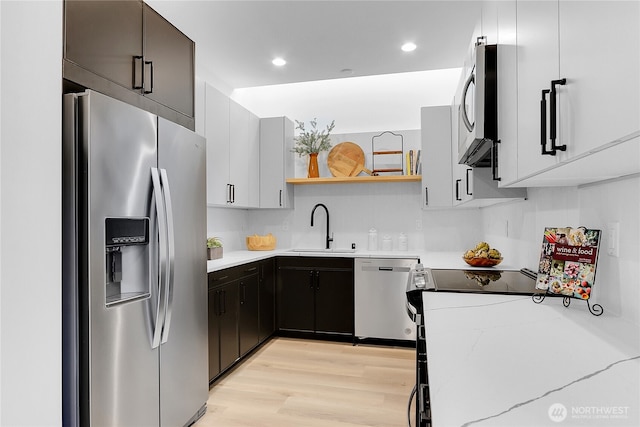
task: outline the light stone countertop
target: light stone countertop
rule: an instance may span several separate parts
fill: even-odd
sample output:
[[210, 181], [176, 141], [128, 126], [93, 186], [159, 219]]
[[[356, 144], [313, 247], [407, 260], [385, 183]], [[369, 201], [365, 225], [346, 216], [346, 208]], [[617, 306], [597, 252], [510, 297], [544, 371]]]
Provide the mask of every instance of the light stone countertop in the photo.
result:
[[[292, 249], [277, 249], [272, 251], [237, 251], [223, 252], [223, 258], [215, 260], [211, 260], [207, 261], [207, 271], [212, 272], [276, 256], [338, 257], [357, 258], [402, 258], [419, 259], [425, 267], [432, 268], [473, 269], [480, 269], [467, 265], [462, 258], [462, 251], [458, 252], [400, 251], [370, 251], [358, 250], [355, 252], [335, 252], [319, 250], [318, 252], [297, 252]], [[503, 262], [495, 269], [508, 270], [519, 270], [521, 266], [509, 264], [509, 260], [506, 256]]]
[[611, 315], [593, 316], [584, 301], [572, 300], [568, 308], [563, 307], [561, 298], [547, 298], [540, 304], [533, 303], [532, 298], [523, 296], [424, 292], [424, 301], [429, 378], [434, 426], [564, 426], [577, 425], [600, 426], [640, 426], [640, 330], [637, 326]]

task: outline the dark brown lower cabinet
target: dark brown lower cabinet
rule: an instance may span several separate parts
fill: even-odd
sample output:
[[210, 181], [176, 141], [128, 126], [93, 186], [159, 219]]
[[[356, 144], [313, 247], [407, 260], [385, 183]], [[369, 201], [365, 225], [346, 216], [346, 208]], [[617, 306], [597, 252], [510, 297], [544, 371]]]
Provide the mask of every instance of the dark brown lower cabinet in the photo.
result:
[[274, 292], [273, 259], [251, 263], [214, 272], [208, 274], [209, 292], [208, 332], [209, 348], [209, 378], [210, 382], [273, 334], [275, 296]]
[[354, 290], [353, 259], [347, 258], [285, 257], [279, 257], [277, 263], [277, 323], [279, 332], [301, 332], [305, 333], [350, 336], [354, 335]]

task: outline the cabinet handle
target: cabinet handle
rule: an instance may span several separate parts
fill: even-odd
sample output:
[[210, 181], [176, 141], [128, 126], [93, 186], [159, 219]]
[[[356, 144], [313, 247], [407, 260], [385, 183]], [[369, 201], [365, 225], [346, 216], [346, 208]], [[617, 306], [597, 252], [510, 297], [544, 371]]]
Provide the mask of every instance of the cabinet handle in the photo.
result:
[[221, 314], [225, 314], [226, 312], [226, 292], [227, 291], [223, 290], [221, 292]]
[[492, 172], [492, 179], [495, 181], [501, 181], [501, 177], [498, 176], [498, 144], [502, 142], [499, 140], [495, 140], [492, 144], [491, 166]]
[[244, 270], [246, 271], [244, 272], [252, 272], [257, 270], [257, 267], [252, 267]]
[[[138, 90], [143, 88], [143, 76], [144, 72], [143, 57], [141, 56], [133, 56], [133, 89], [137, 89]], [[138, 65], [139, 64], [141, 69], [142, 69], [140, 82], [138, 85]]]
[[221, 292], [222, 291], [218, 290], [215, 295], [215, 303], [216, 315], [219, 316], [222, 314], [222, 309]]
[[319, 290], [320, 289], [319, 282], [319, 277], [320, 271], [316, 271], [315, 273], [316, 279], [316, 290]]
[[556, 112], [557, 94], [556, 89], [556, 85], [566, 85], [566, 78], [551, 81], [550, 104], [550, 137], [552, 146], [552, 150], [555, 156], [555, 150], [566, 151], [566, 145], [556, 145], [557, 127]]
[[312, 269], [309, 273], [309, 285], [313, 290], [314, 284], [314, 272]]
[[541, 155], [555, 155], [555, 152], [546, 149], [546, 95], [551, 91], [548, 89], [543, 89], [541, 92], [541, 101], [540, 106], [541, 110], [541, 117], [540, 121], [541, 125], [540, 133], [541, 139], [540, 138], [541, 148]]
[[459, 184], [461, 183], [461, 179], [457, 179], [456, 182], [456, 201], [461, 201], [462, 199], [460, 198], [459, 191]]
[[470, 185], [469, 172], [473, 171], [472, 170], [471, 168], [467, 168], [466, 173], [466, 194], [470, 196], [472, 196], [472, 194], [473, 193], [469, 192]]
[[232, 203], [231, 188], [231, 184], [227, 184], [227, 203]]
[[425, 206], [428, 206], [429, 205], [428, 188], [429, 187], [425, 187]]
[[233, 184], [231, 184], [231, 195], [232, 195], [231, 199], [231, 203], [235, 203], [235, 185]]
[[244, 305], [244, 304], [246, 300], [246, 286], [245, 284], [241, 282], [242, 296], [240, 303], [240, 305]]
[[282, 199], [283, 191], [281, 190], [279, 190], [279, 206], [281, 207], [283, 206]]
[[[144, 65], [149, 65], [150, 71], [150, 90], [144, 89], [144, 94], [149, 94], [153, 93], [154, 74], [153, 71], [153, 61], [144, 61]], [[144, 75], [143, 78], [143, 86], [145, 86], [144, 83]]]

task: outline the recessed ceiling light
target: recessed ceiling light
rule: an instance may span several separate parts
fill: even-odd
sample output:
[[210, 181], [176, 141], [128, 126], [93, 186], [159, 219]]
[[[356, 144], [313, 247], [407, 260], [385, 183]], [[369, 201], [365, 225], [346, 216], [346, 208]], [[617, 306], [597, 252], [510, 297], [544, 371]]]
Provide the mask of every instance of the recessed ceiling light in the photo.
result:
[[416, 44], [411, 42], [407, 42], [401, 46], [402, 51], [406, 52], [410, 52], [415, 50], [417, 48]]
[[277, 57], [272, 60], [272, 64], [276, 66], [283, 66], [287, 63], [286, 62], [283, 58]]

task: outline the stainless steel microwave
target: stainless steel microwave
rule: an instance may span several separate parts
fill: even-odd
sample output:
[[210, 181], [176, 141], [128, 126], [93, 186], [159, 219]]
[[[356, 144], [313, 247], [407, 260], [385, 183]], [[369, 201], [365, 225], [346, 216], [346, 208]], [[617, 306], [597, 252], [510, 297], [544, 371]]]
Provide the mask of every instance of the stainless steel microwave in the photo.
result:
[[497, 45], [486, 45], [483, 38], [479, 38], [469, 58], [465, 62], [461, 83], [462, 87], [458, 109], [458, 163], [478, 167], [490, 167], [493, 143], [498, 140], [497, 80]]

